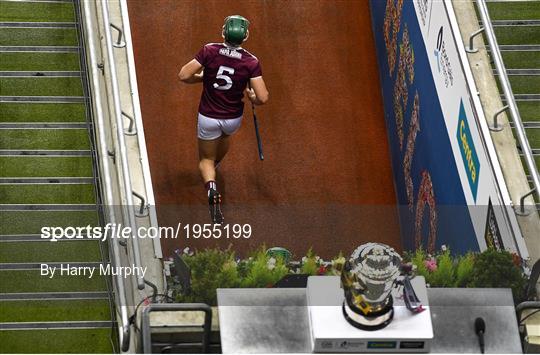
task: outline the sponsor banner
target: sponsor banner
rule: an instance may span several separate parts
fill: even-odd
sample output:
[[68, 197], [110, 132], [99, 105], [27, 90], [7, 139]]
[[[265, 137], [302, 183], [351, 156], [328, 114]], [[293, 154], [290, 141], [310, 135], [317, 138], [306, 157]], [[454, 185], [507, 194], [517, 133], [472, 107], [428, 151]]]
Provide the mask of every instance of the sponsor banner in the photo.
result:
[[387, 126], [397, 195], [400, 206], [400, 219], [404, 249], [413, 249], [421, 246], [431, 251], [446, 245], [456, 252], [485, 249], [488, 245], [486, 234], [486, 220], [491, 219], [490, 225], [497, 225], [500, 248], [515, 250], [514, 232], [507, 217], [484, 141], [460, 57], [459, 49], [454, 37], [446, 7], [452, 5], [443, 1], [421, 0], [371, 0], [371, 9]]
[[501, 234], [491, 201], [489, 200], [485, 230], [484, 236], [487, 247], [496, 249], [497, 250], [503, 250], [503, 243]]

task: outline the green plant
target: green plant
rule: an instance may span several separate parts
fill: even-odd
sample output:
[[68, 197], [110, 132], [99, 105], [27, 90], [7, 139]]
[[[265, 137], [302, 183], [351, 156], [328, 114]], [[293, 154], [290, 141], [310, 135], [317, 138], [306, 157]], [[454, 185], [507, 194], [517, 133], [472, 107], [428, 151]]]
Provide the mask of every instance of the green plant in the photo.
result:
[[476, 287], [485, 288], [489, 287], [502, 288], [512, 288], [515, 303], [523, 300], [526, 279], [520, 267], [514, 264], [512, 254], [507, 251], [500, 251], [490, 248], [476, 256], [472, 273], [471, 279], [467, 285], [469, 287]]
[[289, 273], [289, 270], [282, 258], [277, 256], [275, 257], [266, 255], [265, 248], [262, 247], [247, 261], [243, 271], [245, 275], [241, 281], [240, 286], [248, 288], [267, 287], [271, 287], [284, 276]]
[[465, 287], [470, 281], [473, 273], [474, 263], [474, 256], [472, 253], [468, 253], [458, 258], [455, 274], [455, 280], [454, 287]]
[[192, 255], [184, 255], [183, 258], [191, 271], [191, 290], [186, 294], [181, 294], [176, 296], [177, 302], [203, 302], [213, 306], [217, 304], [216, 288], [234, 288], [240, 286], [240, 280], [234, 257], [234, 253], [229, 249], [225, 250], [215, 249], [206, 249], [202, 251], [199, 251]]
[[421, 276], [424, 276], [426, 283], [433, 287], [452, 287], [455, 283], [455, 264], [453, 259], [452, 259], [450, 251], [446, 249], [437, 255], [432, 256], [427, 254], [423, 249], [418, 249], [413, 253], [406, 256], [416, 267], [416, 273]]
[[423, 249], [420, 248], [415, 251], [410, 257], [412, 264], [416, 266], [416, 273], [421, 276], [424, 276], [426, 283], [430, 284], [431, 273], [430, 273], [425, 264], [426, 256], [427, 256]]
[[[300, 262], [287, 263], [279, 254], [267, 253], [264, 245], [251, 254], [248, 259], [236, 259], [234, 252], [230, 250], [208, 249], [191, 254], [187, 248], [182, 257], [191, 269], [191, 290], [187, 293], [171, 281], [169, 287], [175, 296], [177, 302], [204, 302], [210, 305], [216, 305], [216, 289], [241, 287], [250, 288], [271, 287], [288, 273], [299, 273], [311, 275], [340, 275], [346, 259], [341, 253], [330, 262], [326, 262], [313, 253], [311, 247]], [[505, 287], [512, 288], [516, 302], [522, 299], [526, 280], [516, 256], [504, 251], [490, 249], [479, 254], [471, 253], [452, 258], [451, 252], [444, 247], [441, 252], [431, 256], [421, 249], [411, 252], [404, 253], [404, 262], [410, 262], [416, 266], [416, 273], [425, 277], [427, 283], [432, 287]]]
[[306, 255], [302, 260], [302, 264], [300, 269], [300, 273], [302, 274], [313, 275], [317, 275], [318, 273], [319, 268], [318, 261], [312, 250], [312, 248], [310, 248], [306, 254]]
[[431, 287], [450, 287], [454, 286], [455, 282], [454, 269], [454, 263], [451, 257], [449, 249], [435, 257], [436, 263], [436, 269], [431, 272], [430, 283]]
[[340, 276], [343, 269], [344, 263], [345, 265], [346, 260], [342, 253], [343, 252], [340, 252], [337, 257], [334, 258], [327, 269], [326, 275], [333, 276]]

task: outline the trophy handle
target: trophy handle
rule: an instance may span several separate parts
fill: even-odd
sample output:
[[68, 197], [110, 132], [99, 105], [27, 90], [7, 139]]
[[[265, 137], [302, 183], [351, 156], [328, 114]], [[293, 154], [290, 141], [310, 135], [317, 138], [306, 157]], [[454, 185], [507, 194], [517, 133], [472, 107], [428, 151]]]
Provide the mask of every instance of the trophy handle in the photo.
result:
[[410, 280], [409, 276], [405, 275], [402, 282], [403, 286], [403, 296], [406, 306], [408, 310], [414, 313], [419, 313], [425, 310], [422, 305], [420, 300], [416, 294]]

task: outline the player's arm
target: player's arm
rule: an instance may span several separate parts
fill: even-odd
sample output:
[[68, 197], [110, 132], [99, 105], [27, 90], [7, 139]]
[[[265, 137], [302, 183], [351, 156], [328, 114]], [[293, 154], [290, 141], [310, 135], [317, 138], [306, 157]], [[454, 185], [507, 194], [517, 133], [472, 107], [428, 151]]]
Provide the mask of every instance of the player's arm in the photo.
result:
[[203, 67], [195, 58], [182, 67], [178, 75], [179, 78], [182, 82], [190, 84], [198, 83], [203, 81]]
[[256, 105], [262, 105], [267, 102], [269, 98], [269, 94], [262, 76], [250, 79], [249, 86], [246, 90], [249, 100]]

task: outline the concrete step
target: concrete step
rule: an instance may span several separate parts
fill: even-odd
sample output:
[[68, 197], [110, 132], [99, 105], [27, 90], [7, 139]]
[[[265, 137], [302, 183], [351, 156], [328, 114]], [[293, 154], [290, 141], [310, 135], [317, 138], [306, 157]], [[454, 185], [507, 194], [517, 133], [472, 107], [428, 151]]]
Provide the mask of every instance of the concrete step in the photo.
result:
[[77, 24], [74, 22], [36, 22], [14, 21], [0, 21], [0, 28], [75, 28]]
[[7, 129], [20, 129], [24, 130], [31, 129], [75, 129], [73, 128], [82, 129], [87, 129], [92, 126], [90, 123], [84, 122], [67, 123], [59, 122], [44, 123], [24, 122], [11, 122], [1, 123], [0, 121], [0, 130]]
[[507, 70], [517, 69], [540, 68], [540, 51], [501, 51], [504, 63]]
[[5, 52], [0, 54], [0, 70], [5, 71], [42, 71], [46, 70], [63, 71], [80, 71], [79, 58], [79, 53], [46, 52]]
[[53, 45], [0, 45], [0, 53], [18, 52], [37, 53], [79, 53], [79, 47], [74, 45], [67, 45], [63, 46]]
[[12, 150], [6, 149], [4, 150], [0, 150], [0, 156], [50, 156], [57, 157], [68, 156], [72, 157], [81, 156], [91, 156], [92, 152], [89, 150], [19, 150]]
[[87, 98], [80, 96], [0, 96], [0, 103], [84, 103]]
[[37, 77], [0, 77], [0, 96], [70, 96], [83, 96], [81, 77], [55, 77], [39, 76]]
[[23, 157], [0, 156], [0, 177], [22, 177], [26, 178], [31, 177], [93, 177], [92, 162], [92, 158], [87, 156], [73, 157], [21, 156]]
[[[492, 20], [492, 25], [495, 27], [503, 27], [522, 26], [536, 26], [540, 25], [540, 20], [531, 20], [524, 19], [520, 20]], [[482, 24], [482, 21], [480, 21], [480, 24]]]
[[97, 211], [97, 206], [93, 204], [0, 204], [0, 211], [6, 211], [15, 212], [24, 211], [79, 211], [81, 212], [86, 211]]
[[[99, 269], [103, 263], [99, 262], [69, 262], [61, 261], [63, 262], [51, 263], [53, 262], [47, 263], [47, 265], [58, 270], [64, 267], [67, 268], [75, 268], [83, 270], [90, 269]], [[43, 263], [35, 263], [23, 262], [21, 263], [0, 263], [0, 270], [5, 271], [31, 271], [35, 270], [40, 271]], [[87, 278], [93, 277], [95, 275], [91, 275], [90, 271], [88, 271]], [[56, 277], [56, 274], [53, 276]]]
[[112, 353], [116, 352], [113, 346], [115, 339], [112, 335], [112, 330], [110, 326], [104, 328], [82, 329], [59, 329], [37, 330], [4, 330], [0, 331], [0, 342], [7, 353]]
[[[80, 300], [50, 300], [26, 300], [20, 301], [0, 300], [0, 327], [6, 329], [21, 329], [21, 327], [29, 328], [34, 323], [33, 327], [36, 327], [35, 323], [40, 322], [49, 322], [68, 323], [63, 328], [68, 328], [80, 326], [80, 322], [110, 321], [111, 317], [108, 299]], [[18, 326], [9, 323], [16, 323], [23, 323]]]
[[[31, 243], [35, 242], [36, 243], [51, 243], [51, 240], [42, 238], [41, 234], [11, 234], [7, 235], [0, 235], [0, 243], [16, 243], [20, 244]], [[56, 243], [61, 242], [82, 242], [90, 240], [96, 241], [96, 239], [90, 239], [87, 235], [81, 234], [84, 238], [79, 238], [74, 236], [73, 238], [66, 238], [56, 239]]]
[[0, 21], [50, 22], [71, 22], [75, 21], [75, 16], [73, 2], [71, 1], [46, 1], [41, 2], [9, 1], [1, 1], [2, 10], [0, 13]]
[[54, 242], [50, 241], [45, 242], [6, 243], [2, 243], [0, 250], [0, 263], [35, 263], [74, 262], [91, 262], [101, 260], [102, 256], [100, 250], [100, 242], [88, 240], [59, 242]]
[[86, 128], [48, 129], [37, 128], [29, 129], [5, 129], [0, 129], [0, 150], [88, 150], [91, 148], [90, 144], [89, 133]]
[[540, 1], [489, 1], [487, 4], [489, 13], [492, 20], [540, 20]]
[[0, 122], [5, 123], [44, 123], [51, 122], [56, 123], [67, 122], [86, 122], [86, 108], [84, 102], [78, 103], [26, 103], [10, 102], [8, 103], [0, 103]]
[[32, 301], [59, 300], [109, 300], [109, 293], [104, 291], [95, 291], [93, 292], [61, 292], [23, 293], [0, 293], [0, 301], [15, 301], [28, 300]]
[[[505, 44], [503, 45], [499, 44], [499, 49], [504, 52], [505, 51], [539, 51], [540, 49], [540, 44]], [[487, 45], [488, 52], [490, 50], [489, 45]]]
[[94, 206], [94, 210], [82, 211], [39, 211], [35, 210], [31, 211], [2, 211], [0, 214], [0, 235], [31, 234], [41, 234], [42, 227], [47, 226], [67, 227], [69, 226], [73, 227], [98, 226], [98, 216]]
[[77, 32], [75, 28], [31, 28], [2, 28], [0, 32], [0, 46], [77, 46], [78, 43]]
[[540, 101], [524, 101], [520, 102], [517, 102], [518, 109], [521, 117], [523, 122], [524, 121], [539, 121], [540, 119]]
[[540, 44], [540, 26], [524, 26], [502, 27], [494, 27], [494, 31], [499, 45], [536, 45]]
[[0, 71], [0, 78], [4, 77], [15, 78], [23, 78], [28, 77], [30, 78], [35, 77], [39, 78], [40, 77], [81, 77], [81, 71]]
[[84, 275], [79, 275], [75, 276], [69, 275], [60, 276], [56, 275], [51, 278], [41, 275], [38, 268], [33, 270], [0, 270], [0, 293], [53, 292], [74, 292], [107, 291], [106, 281], [104, 277], [100, 275], [95, 275], [91, 278]]
[[29, 204], [33, 205], [40, 204], [74, 204], [96, 204], [94, 184], [13, 184], [15, 185], [2, 184], [0, 187], [0, 205], [19, 204]]
[[57, 321], [55, 322], [22, 322], [0, 323], [0, 330], [18, 330], [22, 329], [27, 330], [50, 329], [68, 329], [72, 328], [79, 329], [105, 328], [109, 328], [114, 324], [109, 321]]
[[41, 229], [46, 226], [71, 227], [95, 226], [99, 224], [96, 202], [89, 131], [93, 127], [87, 124], [86, 99], [83, 95], [74, 2], [64, 0], [26, 1], [0, 1], [0, 345], [0, 352], [17, 353], [110, 353], [117, 352], [114, 316], [109, 298], [108, 277], [98, 274], [60, 275], [48, 276], [41, 273], [43, 262], [52, 267], [68, 266], [99, 267], [108, 254], [107, 245], [95, 240], [68, 240], [57, 242], [39, 240]]

